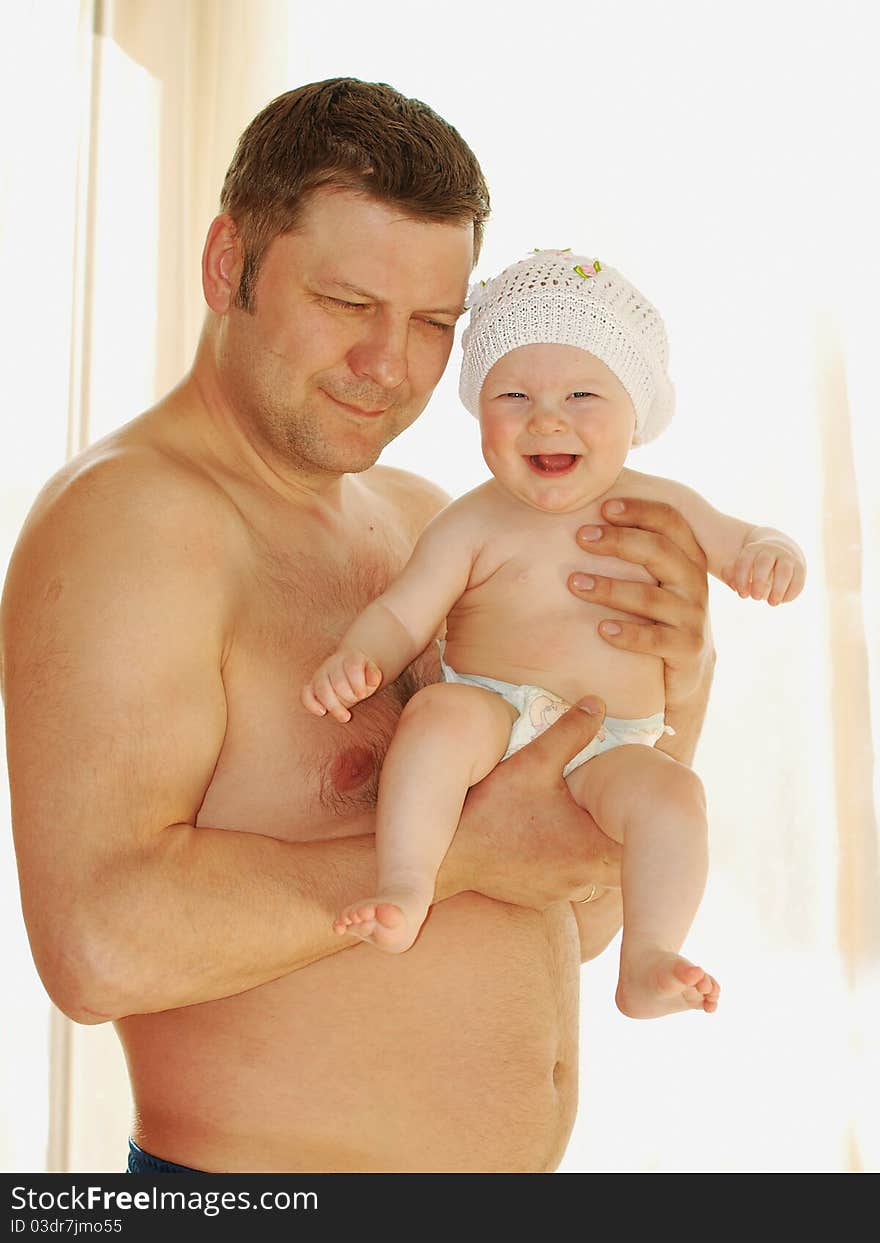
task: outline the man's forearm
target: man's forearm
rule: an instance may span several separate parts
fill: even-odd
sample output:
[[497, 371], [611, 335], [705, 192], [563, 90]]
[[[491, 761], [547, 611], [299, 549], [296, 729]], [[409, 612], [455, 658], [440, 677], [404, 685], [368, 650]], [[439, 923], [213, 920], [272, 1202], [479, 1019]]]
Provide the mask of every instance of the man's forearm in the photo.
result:
[[97, 876], [82, 920], [83, 964], [78, 982], [82, 997], [62, 1006], [78, 1021], [99, 1022], [133, 1013], [150, 1013], [234, 995], [300, 968], [351, 943], [332, 932], [332, 914], [354, 896], [360, 885], [367, 894], [375, 880], [373, 836], [350, 837], [321, 842], [285, 842], [256, 834], [172, 824], [145, 852], [130, 856]]
[[[26, 902], [40, 934], [32, 939], [40, 971], [55, 1002], [72, 1018], [86, 1023], [192, 1005], [240, 993], [300, 969], [358, 942], [332, 932], [332, 918], [354, 899], [376, 891], [373, 815], [358, 823], [359, 835], [319, 841], [287, 842], [264, 836], [181, 824], [168, 827], [149, 844], [91, 869], [91, 882], [78, 885], [69, 909], [48, 914], [39, 893]], [[576, 806], [560, 776], [564, 763], [595, 734], [601, 718], [573, 708], [544, 734], [470, 790], [461, 821], [435, 882], [434, 903], [473, 890], [500, 901], [543, 910], [582, 886], [584, 877], [612, 886], [619, 882], [619, 846], [599, 832], [591, 818]]]
[[[81, 898], [90, 908], [76, 921], [81, 929], [76, 976], [55, 1000], [74, 1020], [90, 1023], [200, 1003], [243, 992], [358, 944], [354, 937], [339, 937], [331, 928], [333, 916], [355, 898], [375, 891], [376, 871], [373, 833], [321, 841], [287, 842], [254, 834], [176, 825], [165, 830], [150, 851], [117, 863], [96, 878], [91, 894]], [[437, 901], [456, 892], [453, 869], [445, 868], [438, 879]]]

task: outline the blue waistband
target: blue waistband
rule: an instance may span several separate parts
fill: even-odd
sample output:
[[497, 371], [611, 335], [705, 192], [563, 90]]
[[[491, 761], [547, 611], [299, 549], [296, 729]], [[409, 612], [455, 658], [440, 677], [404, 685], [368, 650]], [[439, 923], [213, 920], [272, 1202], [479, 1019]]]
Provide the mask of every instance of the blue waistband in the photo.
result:
[[145, 1173], [149, 1174], [162, 1173], [189, 1173], [204, 1174], [205, 1172], [170, 1162], [154, 1156], [139, 1147], [133, 1140], [129, 1138], [129, 1148], [127, 1173]]

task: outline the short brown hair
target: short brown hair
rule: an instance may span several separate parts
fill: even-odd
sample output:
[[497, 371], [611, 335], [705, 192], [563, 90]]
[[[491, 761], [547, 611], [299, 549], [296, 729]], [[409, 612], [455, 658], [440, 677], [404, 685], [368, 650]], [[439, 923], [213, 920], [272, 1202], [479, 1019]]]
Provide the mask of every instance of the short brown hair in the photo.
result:
[[234, 218], [244, 246], [244, 261], [236, 302], [246, 309], [251, 309], [255, 282], [265, 250], [274, 238], [295, 228], [308, 196], [322, 185], [332, 185], [361, 191], [377, 200], [401, 206], [408, 214], [438, 222], [473, 220], [475, 261], [480, 252], [484, 223], [489, 214], [489, 192], [476, 157], [457, 131], [423, 102], [406, 97], [387, 84], [337, 78], [302, 86], [276, 98], [253, 119], [241, 136], [223, 184], [220, 208]]

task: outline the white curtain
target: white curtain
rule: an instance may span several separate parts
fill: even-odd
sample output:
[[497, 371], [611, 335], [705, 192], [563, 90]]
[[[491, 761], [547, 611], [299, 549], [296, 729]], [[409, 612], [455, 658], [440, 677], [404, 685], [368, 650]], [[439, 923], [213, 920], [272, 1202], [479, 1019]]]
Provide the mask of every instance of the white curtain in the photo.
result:
[[[581, 1108], [563, 1170], [875, 1170], [880, 1168], [877, 805], [880, 604], [878, 472], [876, 337], [880, 261], [873, 241], [880, 204], [873, 149], [880, 96], [863, 6], [850, 0], [722, 5], [691, 0], [513, 4], [504, 13], [455, 1], [414, 21], [403, 0], [358, 10], [340, 0], [316, 6], [232, 0], [120, 0], [102, 5], [34, 4], [11, 11], [16, 51], [1, 86], [12, 164], [0, 194], [5, 326], [2, 538], [7, 552], [32, 496], [65, 456], [130, 417], [173, 384], [188, 366], [202, 315], [197, 259], [236, 137], [249, 118], [277, 92], [299, 83], [342, 74], [386, 81], [427, 101], [459, 128], [484, 162], [495, 206], [478, 275], [487, 276], [534, 246], [583, 246], [618, 266], [665, 312], [679, 407], [669, 432], [632, 458], [635, 468], [684, 480], [725, 511], [791, 532], [808, 554], [808, 586], [798, 602], [772, 611], [711, 584], [718, 673], [696, 764], [709, 795], [712, 865], [707, 894], [686, 948], [723, 982], [719, 1013], [634, 1024], [613, 1010], [614, 948], [582, 972]], [[14, 1021], [5, 1023], [0, 1078], [0, 1167], [8, 1169], [118, 1170], [129, 1112], [124, 1069], [111, 1029], [77, 1029], [50, 1014], [26, 949], [7, 834], [0, 862], [5, 944], [12, 946]], [[456, 400], [456, 355], [424, 417], [387, 450], [383, 460], [421, 472], [457, 495], [486, 477], [473, 423]], [[70, 107], [21, 108], [22, 98], [57, 98], [60, 84]], [[25, 1101], [39, 1102], [22, 1130]]]
[[[287, 4], [268, 0], [102, 0], [36, 0], [5, 12], [1, 82], [4, 150], [11, 152], [0, 191], [0, 238], [5, 290], [3, 302], [3, 450], [0, 456], [0, 566], [4, 569], [19, 529], [39, 487], [68, 457], [142, 410], [172, 386], [189, 366], [202, 319], [199, 257], [234, 143], [253, 113], [287, 86]], [[115, 1171], [124, 1167], [130, 1108], [124, 1062], [112, 1028], [77, 1028], [50, 1006], [33, 969], [21, 918], [5, 788], [0, 813], [6, 827], [0, 852], [0, 932], [10, 949], [12, 1006], [3, 1024], [0, 1066], [0, 1170]]]

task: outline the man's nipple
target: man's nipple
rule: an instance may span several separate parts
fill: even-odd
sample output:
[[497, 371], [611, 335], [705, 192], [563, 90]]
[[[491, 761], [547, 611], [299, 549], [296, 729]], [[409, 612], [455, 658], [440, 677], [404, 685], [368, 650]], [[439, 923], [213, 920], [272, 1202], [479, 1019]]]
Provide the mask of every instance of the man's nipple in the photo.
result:
[[329, 772], [329, 780], [338, 792], [345, 793], [355, 789], [369, 781], [373, 777], [375, 769], [375, 760], [372, 752], [364, 746], [351, 746], [343, 749], [332, 762]]

